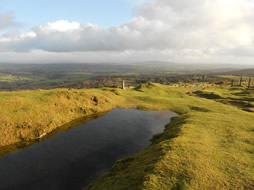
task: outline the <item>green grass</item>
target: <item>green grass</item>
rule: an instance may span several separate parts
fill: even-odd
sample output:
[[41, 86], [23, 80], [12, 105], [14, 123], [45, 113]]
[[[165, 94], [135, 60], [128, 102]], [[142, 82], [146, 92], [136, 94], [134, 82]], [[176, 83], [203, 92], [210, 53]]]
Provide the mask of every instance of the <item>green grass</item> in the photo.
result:
[[66, 82], [72, 82], [85, 80], [89, 79], [94, 75], [89, 74], [85, 73], [87, 74], [77, 73], [69, 73], [71, 74], [64, 77], [57, 79], [50, 80], [46, 79], [42, 80], [43, 81], [38, 81], [32, 82], [26, 86], [29, 88], [29, 87], [36, 88], [42, 87], [55, 85], [60, 84]]
[[[121, 98], [117, 96], [112, 92], [97, 90], [81, 90], [56, 89], [52, 90], [32, 90], [13, 92], [0, 92], [0, 147], [5, 146], [23, 141], [28, 141], [36, 139], [42, 134], [51, 132], [63, 125], [75, 119], [92, 114], [109, 110], [115, 107], [115, 105]], [[94, 97], [97, 97], [98, 101], [94, 102]]]
[[210, 89], [209, 88], [205, 90], [195, 92], [196, 95], [201, 97], [209, 99], [213, 99], [216, 101], [226, 104], [231, 105], [246, 111], [250, 112], [254, 112], [254, 89], [252, 88], [249, 89], [249, 88], [237, 86], [233, 86], [233, 87], [222, 88]]
[[[115, 107], [130, 108], [137, 108], [145, 110], [169, 110], [179, 113], [166, 127], [163, 133], [155, 135], [150, 146], [141, 152], [116, 162], [114, 166], [97, 180], [84, 189], [127, 190], [188, 189], [250, 189], [254, 189], [254, 113], [245, 111], [244, 108], [229, 104], [232, 99], [242, 102], [247, 101], [252, 105], [254, 93], [252, 89], [248, 90], [243, 87], [207, 88], [201, 91], [191, 92], [197, 90], [193, 88], [172, 88], [162, 85], [149, 83], [134, 89], [123, 90], [115, 89], [69, 90], [65, 89], [13, 92], [0, 92], [0, 141], [4, 146], [9, 143], [32, 139], [39, 133], [54, 130], [61, 125], [84, 115], [109, 110]], [[93, 101], [94, 96], [98, 97], [99, 103]]]
[[108, 189], [113, 190], [142, 189], [146, 190], [159, 189], [254, 189], [254, 115], [231, 106], [222, 104], [214, 101], [186, 95], [185, 92], [189, 89], [170, 89], [165, 86], [155, 84], [144, 86], [139, 89], [130, 91], [125, 91], [121, 94], [134, 104], [144, 109], [167, 109], [177, 112], [181, 115], [173, 119], [171, 123], [167, 125], [164, 133], [156, 135], [153, 140], [153, 144], [141, 152], [119, 161], [106, 173], [96, 181], [84, 189]]
[[[60, 76], [41, 76], [30, 74], [22, 73], [18, 73], [13, 75], [1, 74], [0, 72], [0, 81], [1, 85], [4, 85], [0, 88], [5, 89], [9, 89], [7, 88], [3, 88], [3, 86], [10, 87], [10, 84], [15, 90], [17, 86], [21, 86], [26, 89], [34, 89], [38, 88], [49, 87], [54, 85], [58, 85], [67, 82], [73, 82], [87, 80], [95, 76], [94, 74], [85, 72], [70, 72], [68, 73], [64, 73]], [[55, 79], [50, 79], [53, 77], [58, 77]]]

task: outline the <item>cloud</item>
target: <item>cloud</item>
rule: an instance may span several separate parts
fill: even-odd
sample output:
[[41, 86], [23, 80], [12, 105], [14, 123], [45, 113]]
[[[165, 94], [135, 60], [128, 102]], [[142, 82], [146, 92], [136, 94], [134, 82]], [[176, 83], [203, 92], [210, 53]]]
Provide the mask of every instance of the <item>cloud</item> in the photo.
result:
[[8, 12], [2, 13], [0, 11], [0, 31], [1, 29], [5, 29], [15, 26], [19, 26], [20, 24], [15, 21], [15, 16], [14, 12], [10, 11], [6, 11]]
[[54, 31], [60, 32], [64, 32], [73, 31], [79, 29], [80, 25], [80, 23], [76, 22], [69, 22], [64, 20], [60, 20], [56, 22], [49, 22], [47, 25], [43, 26], [42, 25], [38, 28], [42, 31], [49, 32], [56, 32]]
[[[135, 16], [129, 21], [120, 26], [117, 26], [106, 29], [100, 27], [89, 23], [85, 24], [63, 20], [52, 22], [32, 28], [30, 32], [13, 35], [14, 34], [7, 34], [0, 36], [0, 51], [11, 51], [22, 52], [38, 50], [52, 52], [86, 52], [86, 54], [90, 52], [109, 52], [108, 55], [117, 54], [128, 52], [136, 56], [141, 54], [134, 52], [148, 52], [147, 55], [157, 57], [149, 52], [153, 51], [159, 55], [165, 55], [161, 52], [167, 52], [168, 58], [204, 59], [216, 57], [241, 56], [254, 56], [251, 50], [254, 49], [254, 27], [253, 23], [254, 17], [254, 2], [249, 0], [151, 0], [146, 2], [135, 11]], [[6, 15], [6, 23], [11, 23], [12, 17]], [[9, 26], [3, 22], [3, 26]]]

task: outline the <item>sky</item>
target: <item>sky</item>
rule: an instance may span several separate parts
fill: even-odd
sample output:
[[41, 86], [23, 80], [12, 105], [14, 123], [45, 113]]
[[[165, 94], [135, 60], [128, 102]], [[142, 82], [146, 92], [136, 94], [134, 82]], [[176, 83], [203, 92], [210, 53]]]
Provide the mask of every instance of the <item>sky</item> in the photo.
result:
[[0, 62], [17, 63], [56, 63], [125, 62], [161, 61], [195, 63], [219, 63], [254, 64], [254, 0], [127, 0], [109, 0], [105, 1], [97, 0], [21, 0], [0, 0]]

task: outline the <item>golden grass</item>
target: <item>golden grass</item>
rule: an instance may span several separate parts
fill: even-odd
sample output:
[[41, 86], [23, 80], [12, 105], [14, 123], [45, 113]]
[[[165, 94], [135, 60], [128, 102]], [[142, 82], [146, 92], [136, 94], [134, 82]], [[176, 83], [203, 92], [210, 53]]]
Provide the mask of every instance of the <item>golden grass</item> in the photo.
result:
[[0, 92], [0, 146], [4, 146], [23, 141], [27, 141], [35, 139], [44, 133], [48, 133], [53, 131], [66, 123], [78, 118], [88, 115], [109, 110], [115, 107], [116, 103], [122, 99], [112, 92], [97, 90], [77, 90], [57, 89], [55, 90], [37, 90], [31, 91], [9, 92]]
[[[166, 126], [164, 133], [156, 135], [153, 140], [153, 144], [141, 152], [119, 161], [106, 173], [96, 181], [84, 189], [106, 189], [115, 190], [140, 189], [144, 190], [171, 189], [254, 189], [254, 115], [231, 106], [218, 103], [214, 101], [185, 95], [185, 92], [189, 90], [183, 88], [175, 89], [170, 89], [166, 86], [151, 84], [136, 90], [123, 92], [122, 96], [130, 98], [134, 96], [136, 101], [135, 105], [144, 105], [147, 109], [157, 107], [164, 109], [168, 109], [180, 113], [181, 115], [173, 119], [171, 123]], [[217, 89], [208, 89], [215, 91]]]
[[1, 108], [0, 115], [0, 141], [2, 146], [24, 140], [36, 139], [40, 133], [54, 130], [65, 123], [82, 116], [103, 111], [109, 110], [115, 107], [130, 107], [148, 110], [157, 109], [171, 110], [180, 114], [169, 123], [162, 134], [155, 135], [152, 141], [152, 145], [148, 147], [141, 152], [116, 162], [114, 166], [97, 180], [84, 189], [122, 190], [185, 189], [254, 189], [254, 113], [245, 111], [243, 107], [239, 107], [230, 103], [231, 100], [253, 103], [254, 91], [241, 88], [210, 88], [197, 92], [196, 96], [190, 96], [185, 93], [197, 89], [179, 88], [171, 88], [162, 85], [150, 83], [135, 89], [124, 90], [116, 89], [84, 90], [75, 90], [59, 89], [46, 91], [0, 92], [0, 104]]

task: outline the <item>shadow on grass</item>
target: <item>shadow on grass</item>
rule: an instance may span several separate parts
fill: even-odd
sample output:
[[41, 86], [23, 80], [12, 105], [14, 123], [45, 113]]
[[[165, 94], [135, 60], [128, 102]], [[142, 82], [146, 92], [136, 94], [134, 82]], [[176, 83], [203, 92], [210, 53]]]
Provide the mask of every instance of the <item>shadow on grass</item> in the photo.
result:
[[199, 91], [197, 91], [193, 93], [200, 97], [208, 99], [224, 99], [224, 98], [212, 92], [211, 93], [207, 92]]
[[194, 106], [190, 106], [190, 109], [195, 111], [204, 112], [209, 112], [209, 110], [204, 108]]
[[165, 129], [163, 133], [158, 134], [154, 135], [152, 139], [151, 138], [152, 144], [154, 144], [158, 143], [164, 140], [169, 140], [175, 138], [179, 136], [181, 130], [180, 126], [184, 125], [186, 122], [187, 117], [188, 119], [188, 115], [179, 115], [181, 116], [174, 117], [172, 118], [170, 123], [165, 126]]
[[232, 105], [237, 106], [243, 108], [254, 108], [254, 106], [248, 102], [236, 100], [231, 100], [227, 102], [230, 103]]
[[[254, 98], [250, 97], [245, 97], [252, 93], [250, 91], [243, 89], [243, 91], [235, 93], [231, 93], [232, 95], [239, 96], [239, 98], [228, 97], [226, 98], [220, 96], [212, 92], [211, 93], [202, 91], [197, 91], [193, 93], [196, 95], [196, 96], [208, 99], [212, 99], [218, 102], [225, 104], [229, 104], [236, 107], [248, 112], [254, 112], [254, 110], [251, 109], [254, 108], [254, 105], [250, 103], [253, 102], [254, 102]], [[195, 108], [191, 108], [192, 110], [201, 111], [203, 111]], [[239, 90], [239, 88], [236, 89]]]
[[232, 93], [230, 94], [237, 96], [246, 96], [251, 94], [251, 92], [247, 90], [245, 90], [241, 92]]
[[233, 88], [232, 86], [229, 90], [233, 91], [236, 90], [244, 90], [245, 88], [240, 86], [236, 87], [235, 85]]

